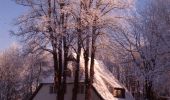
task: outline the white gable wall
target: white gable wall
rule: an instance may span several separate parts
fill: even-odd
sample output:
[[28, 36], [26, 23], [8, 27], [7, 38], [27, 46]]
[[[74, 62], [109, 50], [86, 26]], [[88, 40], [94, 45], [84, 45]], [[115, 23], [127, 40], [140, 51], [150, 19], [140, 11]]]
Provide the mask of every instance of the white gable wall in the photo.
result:
[[[51, 87], [49, 86], [53, 84], [43, 84], [43, 85], [39, 91], [38, 92], [33, 99], [34, 100], [56, 100], [56, 94], [50, 94], [49, 90], [51, 90], [49, 88]], [[73, 84], [68, 84], [67, 86], [67, 90], [65, 96], [65, 100], [71, 100], [72, 96], [72, 94]], [[91, 100], [100, 100], [100, 97], [98, 96], [94, 90], [93, 89], [92, 94], [93, 99]], [[84, 94], [80, 94], [79, 92], [78, 96], [78, 100], [84, 100], [85, 96]]]
[[55, 100], [56, 95], [54, 94], [50, 94], [49, 90], [50, 86], [49, 88], [50, 84], [43, 84], [43, 85], [33, 99], [34, 100]]

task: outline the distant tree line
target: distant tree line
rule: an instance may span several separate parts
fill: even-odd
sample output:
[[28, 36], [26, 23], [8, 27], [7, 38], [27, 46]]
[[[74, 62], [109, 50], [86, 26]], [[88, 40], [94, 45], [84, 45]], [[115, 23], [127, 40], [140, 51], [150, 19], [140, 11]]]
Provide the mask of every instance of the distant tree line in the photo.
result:
[[[21, 48], [13, 46], [12, 46], [7, 49], [1, 52], [0, 53], [0, 95], [0, 100], [17, 100], [21, 99], [25, 100], [29, 98], [31, 98], [30, 97], [38, 86], [41, 80], [41, 78], [47, 76], [50, 71], [51, 71], [50, 66], [50, 62], [47, 58], [48, 55], [43, 54], [43, 55], [30, 54], [26, 55], [25, 54]], [[47, 74], [44, 74], [45, 73]]]

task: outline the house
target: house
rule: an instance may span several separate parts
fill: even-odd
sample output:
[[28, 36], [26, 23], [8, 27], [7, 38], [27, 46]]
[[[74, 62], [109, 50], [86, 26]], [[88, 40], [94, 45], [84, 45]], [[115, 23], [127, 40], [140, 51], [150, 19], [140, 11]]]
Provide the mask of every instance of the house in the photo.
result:
[[[106, 67], [103, 63], [102, 61], [95, 60], [95, 63], [94, 72], [95, 70], [94, 79], [92, 95], [92, 100], [134, 100], [133, 96], [131, 94], [113, 75]], [[52, 76], [45, 79], [44, 79], [35, 92], [32, 96], [30, 100], [56, 100], [56, 92], [54, 89], [53, 81], [53, 77]], [[74, 85], [73, 83], [74, 71], [73, 71], [75, 67], [74, 66], [74, 62], [72, 62], [68, 64], [69, 73], [67, 79], [67, 87], [65, 95], [65, 100], [71, 100], [72, 96], [72, 90]], [[84, 100], [85, 96], [85, 92], [84, 75], [84, 66], [83, 68], [84, 62], [82, 56], [81, 58], [80, 78], [79, 87], [80, 87], [78, 91], [78, 100]]]

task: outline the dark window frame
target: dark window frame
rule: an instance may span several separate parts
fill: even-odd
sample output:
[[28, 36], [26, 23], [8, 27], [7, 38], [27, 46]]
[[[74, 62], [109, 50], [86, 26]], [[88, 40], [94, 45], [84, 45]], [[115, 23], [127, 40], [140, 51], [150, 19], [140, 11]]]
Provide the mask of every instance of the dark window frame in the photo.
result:
[[119, 98], [125, 98], [125, 89], [123, 88], [113, 88], [113, 93], [114, 97]]
[[78, 93], [80, 94], [84, 94], [85, 92], [85, 84], [81, 83], [80, 82], [78, 89]]
[[66, 71], [66, 76], [68, 77], [72, 77], [72, 72], [68, 67]]
[[52, 94], [57, 93], [57, 92], [54, 85], [50, 85], [49, 88], [49, 93]]

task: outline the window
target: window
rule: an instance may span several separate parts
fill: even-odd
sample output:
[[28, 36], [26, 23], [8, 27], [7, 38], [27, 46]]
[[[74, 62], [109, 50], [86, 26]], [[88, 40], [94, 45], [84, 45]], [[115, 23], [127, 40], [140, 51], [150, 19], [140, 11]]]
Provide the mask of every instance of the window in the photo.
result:
[[56, 90], [54, 85], [50, 85], [49, 88], [49, 92], [50, 94], [55, 93], [56, 93]]
[[71, 77], [71, 73], [72, 74], [70, 69], [68, 68], [66, 71], [66, 75], [67, 77]]
[[115, 88], [111, 85], [109, 83], [105, 82], [106, 85], [109, 91], [114, 97], [119, 98], [125, 98], [125, 89], [123, 88], [116, 88], [115, 86]]
[[78, 93], [83, 94], [84, 94], [85, 89], [83, 88], [85, 88], [83, 83], [81, 83], [79, 84]]
[[125, 89], [123, 88], [114, 88], [113, 91], [113, 96], [119, 98], [125, 98]]

